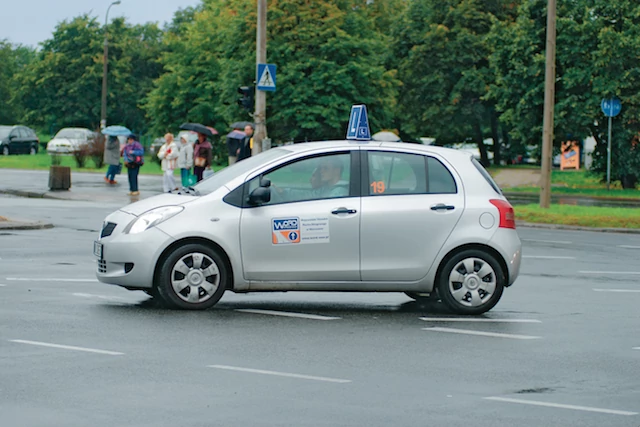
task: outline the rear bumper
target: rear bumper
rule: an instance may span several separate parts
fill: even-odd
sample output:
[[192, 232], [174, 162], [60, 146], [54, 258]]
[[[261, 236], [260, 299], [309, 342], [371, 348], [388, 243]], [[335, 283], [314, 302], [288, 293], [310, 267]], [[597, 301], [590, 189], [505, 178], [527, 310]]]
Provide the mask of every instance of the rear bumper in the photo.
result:
[[518, 277], [520, 269], [522, 254], [522, 245], [519, 237], [515, 229], [498, 228], [490, 241], [490, 245], [500, 252], [506, 264], [508, 276], [507, 285], [508, 286], [512, 285]]

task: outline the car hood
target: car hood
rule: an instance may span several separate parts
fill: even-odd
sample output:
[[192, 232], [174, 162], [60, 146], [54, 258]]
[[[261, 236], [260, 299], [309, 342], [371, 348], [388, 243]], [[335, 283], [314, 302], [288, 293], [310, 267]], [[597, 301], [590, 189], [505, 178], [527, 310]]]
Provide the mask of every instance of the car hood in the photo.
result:
[[120, 209], [122, 211], [133, 215], [138, 216], [155, 208], [166, 206], [170, 206], [183, 205], [199, 199], [199, 196], [188, 195], [166, 194], [163, 194], [155, 196], [128, 205]]

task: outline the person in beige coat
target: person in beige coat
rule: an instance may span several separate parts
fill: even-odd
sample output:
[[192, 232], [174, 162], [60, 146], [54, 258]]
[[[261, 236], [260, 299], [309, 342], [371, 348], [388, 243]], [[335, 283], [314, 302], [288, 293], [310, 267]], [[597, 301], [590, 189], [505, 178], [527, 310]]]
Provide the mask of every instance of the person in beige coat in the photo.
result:
[[175, 144], [173, 134], [168, 133], [164, 136], [165, 142], [160, 148], [158, 153], [158, 157], [161, 161], [161, 167], [164, 172], [163, 177], [163, 190], [165, 193], [174, 191], [179, 189], [176, 184], [173, 176], [177, 163], [179, 152], [177, 145]]

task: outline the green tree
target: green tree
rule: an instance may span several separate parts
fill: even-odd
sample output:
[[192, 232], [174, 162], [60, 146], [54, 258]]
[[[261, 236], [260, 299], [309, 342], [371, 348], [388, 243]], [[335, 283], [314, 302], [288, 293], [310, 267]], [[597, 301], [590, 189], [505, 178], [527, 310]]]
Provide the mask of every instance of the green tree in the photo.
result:
[[[28, 64], [16, 78], [17, 96], [22, 100], [25, 110], [24, 121], [54, 132], [62, 127], [75, 126], [97, 129], [100, 121], [104, 31], [95, 18], [88, 15], [82, 15], [69, 21], [64, 21], [57, 26], [51, 39], [44, 42], [35, 60]], [[162, 69], [159, 59], [161, 53], [163, 33], [155, 24], [131, 25], [120, 19], [115, 19], [109, 26], [108, 124], [122, 124], [138, 131], [144, 131], [147, 126], [145, 113], [139, 106]]]
[[488, 164], [488, 153], [483, 140], [491, 131], [497, 148], [500, 139], [497, 128], [497, 116], [493, 101], [487, 98], [488, 89], [495, 79], [494, 73], [489, 64], [490, 47], [487, 41], [495, 19], [504, 19], [510, 15], [510, 4], [497, 0], [492, 1], [474, 0], [414, 0], [394, 27], [395, 44], [394, 52], [400, 59], [398, 63], [399, 76], [403, 83], [398, 110], [403, 119], [402, 126], [403, 133], [414, 136], [433, 136], [440, 143], [458, 142], [470, 139], [478, 144], [483, 164]]
[[35, 51], [31, 48], [19, 45], [13, 45], [6, 41], [0, 41], [0, 100], [2, 100], [3, 106], [0, 110], [0, 124], [14, 124], [20, 121], [23, 111], [23, 106], [20, 97], [17, 96], [17, 76], [22, 73], [24, 69], [35, 57]]
[[[270, 137], [276, 141], [300, 141], [344, 137], [350, 106], [356, 103], [368, 104], [373, 129], [391, 126], [398, 82], [393, 73], [385, 69], [386, 46], [380, 33], [375, 30], [366, 1], [331, 1], [273, 0], [268, 4], [268, 62], [277, 64], [277, 92], [268, 94], [267, 122]], [[186, 121], [202, 121], [225, 130], [228, 123], [249, 118], [236, 103], [238, 86], [251, 85], [255, 78], [256, 2], [245, 0], [208, 0], [203, 10], [194, 14], [194, 20], [167, 37], [168, 53], [163, 57], [166, 73], [156, 82], [156, 86], [147, 99], [147, 111], [157, 130]]]
[[[576, 0], [559, 3], [557, 17], [556, 98], [554, 131], [556, 148], [565, 140], [580, 140], [589, 135], [596, 137], [597, 145], [594, 169], [604, 175], [606, 168], [606, 121], [600, 110], [600, 99], [618, 95], [624, 105], [622, 115], [615, 119], [619, 128], [615, 130], [612, 173], [614, 179], [623, 181], [627, 186], [633, 185], [640, 166], [640, 151], [637, 147], [637, 137], [640, 130], [640, 66], [637, 60], [640, 55], [640, 4], [634, 1]], [[539, 145], [542, 137], [542, 114], [544, 98], [544, 84], [546, 9], [546, 0], [533, 0], [522, 3], [518, 18], [513, 24], [496, 26], [493, 41], [494, 51], [491, 62], [497, 74], [496, 83], [491, 89], [491, 98], [495, 100], [503, 121], [511, 128], [511, 138], [522, 144]]]

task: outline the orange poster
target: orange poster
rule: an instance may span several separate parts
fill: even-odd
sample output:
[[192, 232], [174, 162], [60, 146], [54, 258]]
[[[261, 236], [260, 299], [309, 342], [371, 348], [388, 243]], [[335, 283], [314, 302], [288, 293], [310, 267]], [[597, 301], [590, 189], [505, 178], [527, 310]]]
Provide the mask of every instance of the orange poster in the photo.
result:
[[571, 169], [580, 169], [580, 152], [579, 143], [576, 141], [567, 141], [562, 143], [562, 149], [560, 165], [560, 170]]

